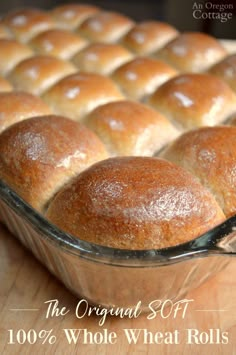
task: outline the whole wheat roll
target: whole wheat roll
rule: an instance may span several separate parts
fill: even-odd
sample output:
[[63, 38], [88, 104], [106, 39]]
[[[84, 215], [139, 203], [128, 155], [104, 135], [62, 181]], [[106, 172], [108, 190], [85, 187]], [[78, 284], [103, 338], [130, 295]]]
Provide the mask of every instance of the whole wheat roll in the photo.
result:
[[67, 30], [73, 30], [77, 27], [85, 20], [99, 11], [99, 9], [96, 5], [80, 4], [73, 3], [71, 4], [62, 4], [55, 7], [50, 11], [50, 13], [56, 23], [57, 27]]
[[37, 54], [48, 55], [54, 56], [63, 59], [68, 60], [80, 50], [86, 46], [87, 42], [80, 36], [72, 32], [60, 29], [54, 29], [46, 31], [41, 33], [32, 39], [28, 44]]
[[45, 31], [49, 29], [55, 28], [56, 25], [53, 19], [49, 14], [42, 10], [34, 8], [23, 8], [25, 9], [15, 10], [11, 11], [3, 17], [2, 22], [17, 40], [24, 43], [29, 41], [32, 38], [41, 32]]
[[76, 66], [79, 70], [89, 72], [107, 75], [123, 64], [127, 62], [133, 58], [133, 55], [126, 49], [122, 46], [118, 44], [97, 43], [93, 43], [78, 52], [72, 59], [72, 61]]
[[38, 116], [43, 116], [48, 115], [52, 113], [50, 109], [40, 98], [33, 95], [29, 93], [17, 91], [7, 92], [0, 93], [0, 134], [4, 130], [10, 126], [15, 123], [31, 117]]
[[9, 92], [13, 90], [13, 88], [9, 81], [8, 81], [4, 78], [0, 76], [0, 93], [3, 92]]
[[226, 121], [236, 110], [236, 95], [225, 82], [215, 76], [208, 74], [201, 74], [191, 73], [177, 76], [165, 83], [160, 87], [148, 98], [147, 102], [153, 107], [167, 117], [170, 121], [183, 130], [191, 129], [197, 127], [204, 126], [212, 126]]
[[56, 114], [65, 115], [75, 120], [82, 120], [84, 116], [98, 106], [111, 101], [122, 100], [123, 96], [111, 79], [102, 75], [92, 73], [81, 72], [68, 76], [58, 82], [41, 96]]
[[129, 49], [138, 55], [149, 55], [155, 52], [161, 48], [176, 37], [180, 33], [174, 27], [167, 23], [158, 21], [149, 20], [147, 21], [143, 21], [137, 24], [121, 39], [121, 43]]
[[214, 127], [203, 127], [187, 132], [178, 138], [163, 151], [160, 156], [181, 166], [196, 176], [200, 181], [215, 197], [227, 217], [236, 213], [236, 179], [235, 175], [236, 167], [236, 127], [231, 126], [216, 126]]
[[110, 154], [114, 156], [119, 155], [127, 156], [131, 155], [148, 156], [152, 156], [170, 141], [177, 137], [178, 132], [172, 124], [162, 115], [145, 105], [137, 102], [126, 100], [111, 102], [100, 106], [95, 109], [84, 119], [83, 123], [97, 134], [105, 144]]
[[191, 174], [176, 165], [161, 159], [146, 157], [117, 157], [98, 162], [80, 174], [56, 195], [50, 204], [46, 214], [49, 220], [63, 230], [83, 240], [109, 247], [127, 249], [159, 249], [183, 243], [199, 236], [224, 220], [224, 215], [214, 198]]
[[20, 62], [8, 75], [8, 79], [13, 85], [17, 90], [22, 90], [36, 95], [40, 95], [50, 87], [60, 80], [62, 78], [77, 71], [76, 67], [71, 63], [55, 57], [43, 55], [36, 55]]
[[228, 56], [221, 61], [217, 63], [209, 69], [209, 73], [210, 73], [219, 77], [223, 80], [236, 92], [236, 54], [231, 54], [233, 55]]
[[156, 52], [156, 57], [165, 61], [174, 67], [178, 70], [182, 72], [196, 72], [194, 73], [202, 72], [206, 70], [211, 66], [217, 62], [223, 59], [227, 54], [227, 52], [221, 43], [216, 39], [212, 36], [199, 32], [186, 32], [181, 34], [167, 44], [160, 50]]
[[13, 39], [0, 39], [0, 51], [1, 55], [0, 66], [0, 74], [4, 76], [11, 70], [20, 62], [25, 59], [31, 57], [34, 53], [28, 46], [21, 43]]
[[90, 17], [86, 20], [77, 28], [77, 32], [82, 35], [90, 41], [93, 42], [99, 42], [108, 43], [117, 42], [123, 36], [133, 27], [134, 23], [130, 18], [120, 13], [112, 11], [101, 11]]
[[162, 61], [153, 58], [145, 57], [137, 57], [132, 60], [122, 65], [114, 71], [111, 75], [111, 77], [117, 84], [128, 98], [135, 100], [144, 100], [146, 96], [151, 94], [160, 86], [165, 82], [171, 78], [177, 75], [177, 71], [172, 67]]
[[0, 136], [0, 178], [4, 181], [27, 202], [38, 211], [43, 212], [50, 200], [57, 191], [72, 178], [96, 161], [107, 158], [108, 155], [103, 144], [95, 134], [84, 126], [65, 117], [52, 115], [50, 116], [36, 117], [30, 118], [14, 124], [4, 131]]

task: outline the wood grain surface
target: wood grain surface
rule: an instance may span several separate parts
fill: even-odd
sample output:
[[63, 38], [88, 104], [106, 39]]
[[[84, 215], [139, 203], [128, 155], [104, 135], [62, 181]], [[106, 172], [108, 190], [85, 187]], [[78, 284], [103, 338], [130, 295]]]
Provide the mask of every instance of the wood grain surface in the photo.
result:
[[[112, 317], [108, 317], [103, 326], [99, 326], [100, 316], [86, 316], [80, 319], [77, 318], [74, 311], [79, 300], [75, 297], [42, 266], [20, 244], [0, 223], [0, 345], [0, 354], [74, 354], [171, 354], [211, 354], [236, 355], [236, 280], [235, 276], [236, 264], [236, 259], [232, 257], [226, 269], [197, 289], [187, 295], [186, 299], [193, 299], [183, 319], [181, 313], [174, 318], [173, 311], [168, 318], [161, 317], [159, 313], [154, 319], [147, 319], [147, 314], [142, 314], [135, 319]], [[66, 307], [70, 312], [63, 316], [46, 318], [47, 306], [46, 301], [58, 299], [60, 307]], [[69, 344], [63, 329], [83, 329], [77, 343]], [[142, 329], [136, 344], [130, 344], [124, 329]], [[29, 344], [26, 339], [25, 344], [17, 344], [17, 333], [20, 343], [24, 340], [21, 329], [27, 332], [31, 329], [37, 336], [36, 342], [32, 337], [28, 338], [35, 344]], [[53, 329], [51, 335], [56, 336], [56, 342], [50, 345], [43, 330], [49, 331]], [[107, 334], [116, 333], [116, 343], [111, 345], [111, 340], [107, 340], [108, 344], [104, 344]], [[188, 344], [191, 332], [197, 332], [193, 344]], [[227, 344], [222, 344], [222, 337], [225, 333], [227, 337]], [[156, 336], [159, 343], [156, 343], [155, 335], [159, 331], [163, 337], [161, 341], [160, 334]], [[151, 332], [148, 338], [144, 339], [144, 332]], [[29, 309], [19, 312], [15, 309]], [[207, 344], [195, 344], [199, 341]], [[87, 339], [83, 337], [86, 331]], [[95, 344], [100, 341], [104, 342], [101, 344]], [[16, 342], [10, 345], [9, 342]], [[153, 344], [150, 344], [152, 338]], [[191, 331], [187, 329], [195, 329]]]

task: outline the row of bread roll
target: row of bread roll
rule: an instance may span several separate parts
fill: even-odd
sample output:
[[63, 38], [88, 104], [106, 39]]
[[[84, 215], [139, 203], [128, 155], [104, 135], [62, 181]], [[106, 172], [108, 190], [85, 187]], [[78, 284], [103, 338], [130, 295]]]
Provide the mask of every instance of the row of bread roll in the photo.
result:
[[58, 8], [56, 8], [49, 12], [33, 8], [28, 8], [20, 10], [15, 10], [5, 15], [1, 21], [3, 35], [5, 27], [10, 32], [12, 36], [21, 42], [26, 43], [41, 32], [58, 28], [70, 30], [75, 29], [85, 37], [92, 41], [115, 42], [126, 33], [127, 33], [134, 23], [131, 19], [124, 15], [116, 12], [102, 10], [92, 6], [74, 5]]
[[[207, 125], [212, 126], [226, 121], [230, 116], [236, 112], [236, 95], [227, 84], [215, 76], [207, 74], [182, 74], [170, 79], [159, 87], [150, 95], [146, 99], [146, 104], [150, 105], [158, 112], [162, 114], [181, 131], [190, 129], [196, 127]], [[125, 98], [123, 86], [120, 91], [114, 81], [107, 77], [97, 74], [92, 74], [79, 72], [66, 77], [59, 81], [45, 92], [42, 97], [56, 114], [66, 115], [76, 120], [81, 120], [88, 113], [97, 107], [108, 102], [120, 100]], [[136, 85], [133, 85], [134, 93], [138, 92], [139, 85], [140, 81], [136, 80]], [[141, 90], [143, 85], [140, 85]]]
[[157, 158], [141, 157], [118, 157], [110, 159], [106, 159], [108, 155], [104, 146], [97, 136], [81, 124], [64, 117], [51, 115], [31, 118], [15, 123], [0, 134], [0, 177], [29, 204], [41, 213], [46, 213], [46, 217], [61, 229], [87, 241], [112, 247], [131, 249], [150, 249], [167, 247], [185, 242], [207, 231], [225, 219], [224, 214], [209, 191], [202, 186], [192, 175], [176, 165]]
[[[57, 54], [61, 54], [63, 43], [69, 42], [73, 54], [77, 47], [79, 49], [86, 43], [85, 39], [90, 42], [96, 42], [111, 43], [120, 42], [137, 55], [153, 55], [163, 59], [180, 71], [200, 72], [205, 70], [223, 58], [227, 53], [221, 43], [211, 36], [203, 33], [185, 33], [179, 34], [177, 30], [169, 24], [156, 21], [147, 21], [136, 24], [128, 17], [116, 12], [102, 10], [93, 6], [73, 4], [75, 5], [65, 5], [57, 7], [50, 12], [46, 12], [38, 9], [27, 9], [11, 12], [3, 18], [1, 22], [3, 37], [6, 29], [10, 31], [15, 38], [23, 42], [27, 42], [32, 40], [32, 46], [42, 54], [48, 51]], [[78, 36], [72, 33], [65, 32], [65, 30], [75, 30]]]
[[[110, 155], [146, 155], [150, 156], [156, 153], [179, 134], [178, 130], [163, 116], [146, 105], [132, 101], [126, 100], [120, 100], [119, 96], [115, 97], [116, 93], [114, 90], [114, 97], [110, 96], [110, 102], [108, 95], [106, 98], [107, 103], [99, 105], [101, 99], [103, 100], [104, 91], [98, 92], [96, 89], [93, 94], [90, 90], [90, 96], [86, 98], [86, 90], [84, 96], [80, 95], [80, 103], [77, 99], [77, 108], [79, 103], [80, 111], [75, 111], [76, 115], [72, 119], [81, 121], [97, 135], [104, 143]], [[50, 105], [48, 105], [40, 98], [29, 93], [17, 91], [7, 92], [0, 93], [0, 133], [15, 123], [31, 117], [49, 115], [54, 112], [52, 108], [53, 96], [50, 97]], [[72, 80], [80, 80], [80, 83], [91, 86], [91, 77], [86, 82], [85, 77], [76, 78], [73, 76]], [[83, 115], [84, 107], [91, 105], [88, 100], [91, 100], [92, 104], [97, 106], [93, 111], [87, 112]], [[68, 112], [73, 112], [73, 107], [67, 108], [68, 104], [64, 101], [63, 111], [65, 117]], [[94, 86], [95, 85], [100, 83], [100, 77], [92, 76]], [[105, 89], [111, 93], [112, 87], [109, 80]], [[67, 96], [75, 95], [77, 93], [68, 88]], [[55, 100], [55, 104], [58, 110], [57, 100]], [[97, 85], [104, 89], [104, 86]], [[63, 115], [61, 110], [59, 115]]]
[[[127, 63], [121, 65], [111, 73], [109, 78], [103, 75], [84, 72], [78, 72], [77, 67], [70, 62], [51, 56], [31, 56], [21, 61], [8, 73], [6, 65], [12, 66], [13, 62], [7, 61], [7, 57], [2, 62], [2, 72], [7, 71], [7, 78], [16, 90], [23, 90], [41, 96], [51, 108], [54, 113], [67, 116], [73, 119], [79, 120], [98, 106], [108, 102], [126, 98], [145, 102], [161, 113], [180, 129], [184, 130], [204, 125], [214, 125], [226, 121], [236, 110], [236, 96], [227, 84], [217, 77], [209, 74], [178, 74], [173, 68], [158, 60], [146, 57], [132, 59]], [[16, 43], [8, 44], [9, 53]], [[105, 45], [97, 45], [101, 49]], [[31, 54], [26, 51], [26, 55]], [[10, 40], [2, 40], [5, 42]]]
[[[236, 137], [236, 127], [206, 127], [183, 134], [161, 153], [162, 157], [182, 166], [182, 168], [157, 158], [137, 157], [105, 159], [109, 154], [100, 139], [82, 124], [60, 116], [45, 116], [48, 109], [39, 99], [24, 93], [0, 94], [0, 106], [6, 111], [6, 121], [10, 116], [11, 124], [0, 136], [0, 175], [19, 195], [35, 208], [42, 212], [51, 204], [46, 215], [50, 220], [64, 230], [88, 241], [113, 247], [135, 249], [161, 248], [182, 243], [203, 233], [224, 219], [224, 215], [214, 199], [216, 199], [227, 217], [235, 212], [235, 158], [234, 149]], [[118, 128], [117, 142], [126, 144], [133, 139], [131, 135], [134, 125], [130, 127], [130, 135], [124, 136], [119, 136], [122, 120], [124, 125], [130, 120], [128, 106], [133, 114], [136, 108], [137, 120], [141, 131], [141, 145], [143, 140], [142, 135], [148, 126], [142, 130], [142, 125], [149, 116], [150, 130], [147, 137], [154, 128], [156, 117], [153, 110], [153, 120], [150, 120], [150, 111], [141, 104], [121, 101], [101, 106], [88, 116], [87, 124], [97, 127], [97, 134], [102, 136], [110, 125], [111, 133], [117, 133], [113, 128]], [[165, 131], [165, 118], [157, 117], [162, 125], [157, 133]], [[22, 121], [19, 122], [19, 115], [14, 114], [12, 106], [17, 107], [18, 112], [22, 112]], [[199, 178], [200, 183], [184, 170], [188, 170]], [[41, 117], [26, 118], [39, 113]], [[144, 136], [145, 145], [154, 143], [147, 142]], [[102, 161], [94, 165], [95, 161]]]
[[[93, 72], [105, 75], [110, 74], [113, 80], [118, 84], [125, 95], [129, 98], [137, 100], [143, 100], [148, 95], [152, 94], [159, 86], [172, 77], [178, 74], [174, 68], [161, 61], [153, 58], [145, 57], [138, 57], [131, 60], [131, 54], [118, 44], [92, 44], [76, 54], [73, 60], [73, 64], [60, 58], [56, 58], [46, 55], [33, 55], [32, 51], [29, 47], [9, 39], [0, 39], [0, 48], [2, 53], [0, 67], [0, 74], [5, 75], [9, 74], [9, 78], [13, 85], [17, 89], [28, 90], [36, 94], [40, 94], [60, 79], [71, 73], [79, 70], [89, 72]], [[220, 76], [234, 89], [235, 83], [235, 54], [228, 57], [210, 69], [210, 73]]]

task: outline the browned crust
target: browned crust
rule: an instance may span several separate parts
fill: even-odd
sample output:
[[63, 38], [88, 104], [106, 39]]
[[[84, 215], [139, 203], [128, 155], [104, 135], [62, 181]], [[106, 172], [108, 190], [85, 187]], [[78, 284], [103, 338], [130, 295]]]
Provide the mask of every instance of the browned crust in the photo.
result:
[[139, 157], [121, 157], [106, 160], [95, 164], [78, 176], [75, 180], [56, 195], [49, 208], [47, 214], [48, 219], [62, 229], [84, 240], [95, 243], [116, 248], [135, 249], [150, 249], [161, 248], [185, 242], [205, 232], [224, 219], [224, 215], [212, 195], [191, 175], [183, 169], [171, 163], [157, 158]]

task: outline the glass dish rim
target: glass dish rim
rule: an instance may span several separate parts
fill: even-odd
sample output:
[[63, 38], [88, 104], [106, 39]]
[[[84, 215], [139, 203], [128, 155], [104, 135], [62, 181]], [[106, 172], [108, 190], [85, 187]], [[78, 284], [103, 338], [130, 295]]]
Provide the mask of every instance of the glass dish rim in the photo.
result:
[[227, 224], [229, 220], [220, 225], [215, 227], [202, 235], [185, 243], [161, 249], [133, 250], [112, 248], [88, 242], [67, 233], [61, 230], [54, 225], [27, 203], [11, 188], [0, 178], [0, 198], [19, 216], [23, 218], [46, 240], [61, 248], [68, 253], [92, 261], [115, 266], [142, 267], [162, 266], [178, 262], [194, 257], [205, 257], [212, 253], [223, 254], [217, 246], [217, 242], [219, 242], [218, 229]]

